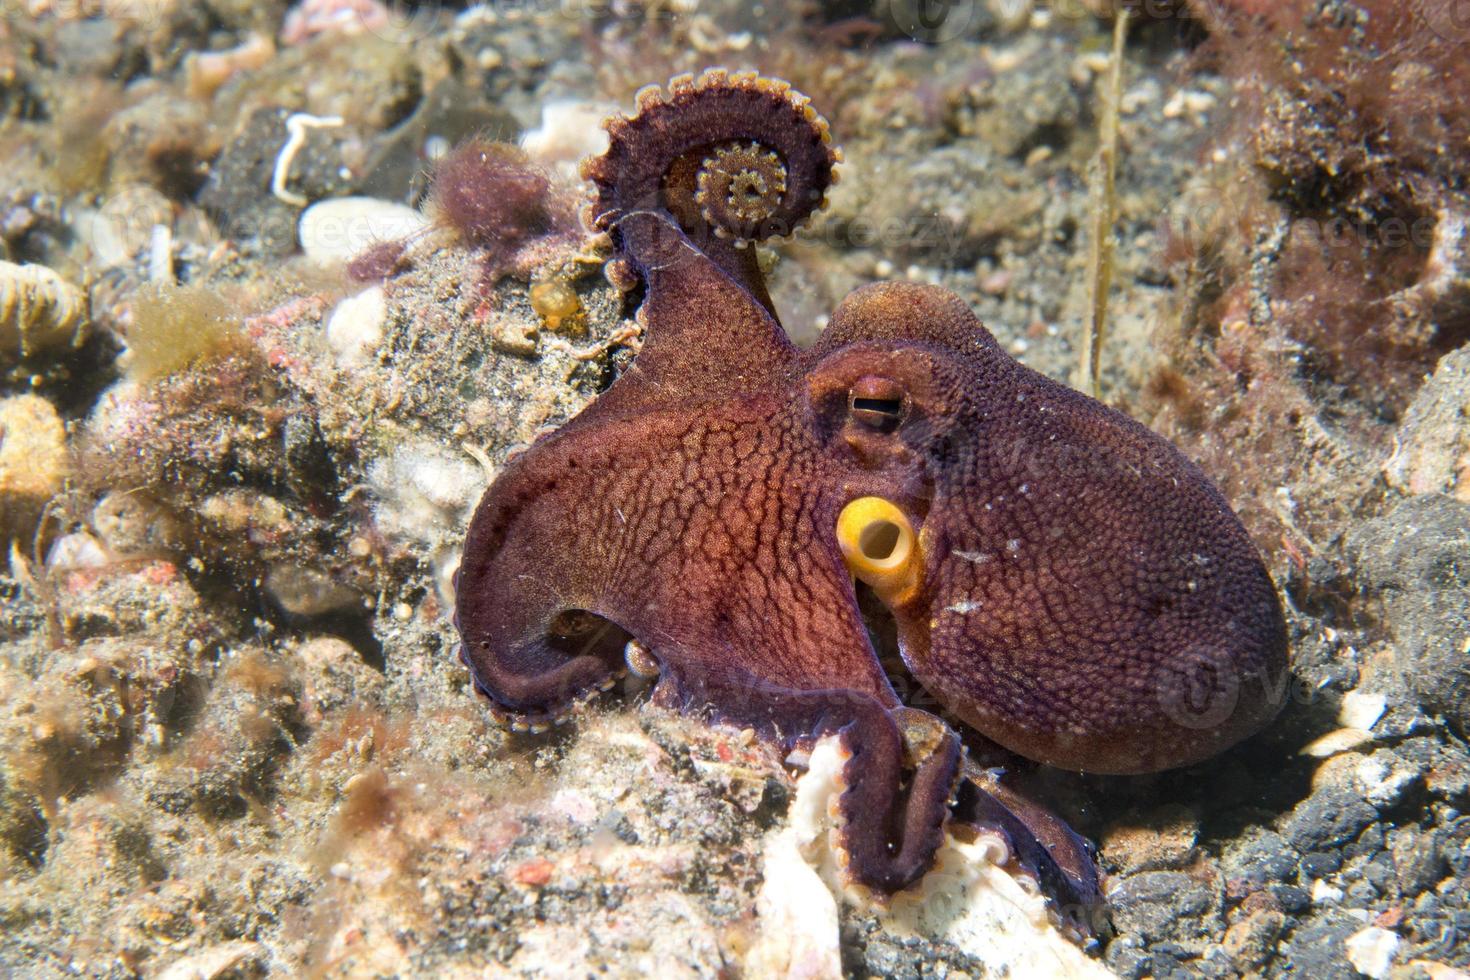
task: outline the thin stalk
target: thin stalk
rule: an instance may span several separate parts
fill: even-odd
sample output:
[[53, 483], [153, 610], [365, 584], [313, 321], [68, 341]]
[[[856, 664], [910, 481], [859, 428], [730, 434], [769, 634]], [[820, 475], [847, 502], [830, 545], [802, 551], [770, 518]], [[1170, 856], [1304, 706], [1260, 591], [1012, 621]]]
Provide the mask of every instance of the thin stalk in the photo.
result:
[[1126, 7], [1121, 9], [1115, 21], [1112, 49], [1108, 73], [1103, 87], [1099, 153], [1093, 169], [1093, 186], [1091, 196], [1091, 227], [1088, 275], [1090, 306], [1079, 377], [1091, 396], [1098, 397], [1100, 392], [1101, 352], [1107, 331], [1108, 302], [1114, 269], [1116, 207], [1116, 184], [1123, 57], [1129, 13]]

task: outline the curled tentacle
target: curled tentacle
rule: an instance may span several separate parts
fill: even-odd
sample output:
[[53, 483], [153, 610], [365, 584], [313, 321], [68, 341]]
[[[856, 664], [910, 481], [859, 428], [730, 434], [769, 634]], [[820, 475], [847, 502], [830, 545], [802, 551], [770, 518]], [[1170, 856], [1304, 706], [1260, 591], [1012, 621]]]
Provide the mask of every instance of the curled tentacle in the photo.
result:
[[942, 842], [964, 759], [959, 736], [939, 719], [919, 710], [887, 705], [874, 697], [851, 690], [782, 690], [731, 677], [717, 679], [676, 669], [663, 673], [655, 700], [676, 710], [709, 705], [715, 718], [725, 717], [731, 704], [745, 704], [759, 713], [740, 713], [739, 720], [766, 736], [779, 738], [786, 748], [808, 746], [826, 735], [837, 735], [846, 754], [838, 807], [842, 822], [839, 845], [851, 881], [882, 895], [891, 895], [915, 883], [928, 871]]
[[712, 68], [698, 77], [683, 75], [670, 80], [668, 93], [653, 85], [638, 92], [636, 115], [608, 120], [609, 150], [584, 164], [583, 175], [597, 189], [590, 216], [596, 227], [611, 232], [619, 248], [637, 263], [648, 261], [648, 249], [620, 226], [628, 215], [650, 211], [671, 214], [686, 237], [763, 303], [770, 305], [747, 243], [793, 233], [824, 201], [825, 192], [836, 180], [835, 166], [841, 155], [832, 144], [827, 123], [787, 83], [748, 72], [731, 74]]

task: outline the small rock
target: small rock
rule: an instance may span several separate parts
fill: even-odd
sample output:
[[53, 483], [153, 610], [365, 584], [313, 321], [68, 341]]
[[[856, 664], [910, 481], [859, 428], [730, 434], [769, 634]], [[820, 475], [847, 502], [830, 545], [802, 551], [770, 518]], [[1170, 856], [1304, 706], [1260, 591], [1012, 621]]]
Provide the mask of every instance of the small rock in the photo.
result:
[[326, 572], [290, 563], [278, 563], [267, 571], [264, 582], [264, 592], [290, 615], [309, 618], [359, 608], [364, 598], [357, 591], [338, 582]]
[[1283, 975], [1310, 977], [1314, 980], [1357, 980], [1358, 974], [1345, 956], [1345, 944], [1348, 938], [1362, 928], [1362, 922], [1346, 913], [1334, 909], [1320, 912], [1299, 924], [1284, 947], [1284, 953], [1290, 965], [1282, 971]]
[[48, 501], [61, 491], [68, 467], [64, 425], [51, 403], [36, 395], [21, 395], [0, 401], [0, 542], [9, 537], [26, 539], [34, 531], [37, 520]]
[[1406, 500], [1386, 516], [1367, 523], [1352, 533], [1348, 541], [1365, 591], [1381, 598], [1383, 612], [1406, 683], [1427, 711], [1442, 714], [1462, 732], [1470, 732], [1470, 538], [1464, 531], [1470, 524], [1470, 504], [1445, 496], [1429, 494]]
[[601, 154], [606, 150], [608, 139], [602, 123], [615, 108], [605, 103], [570, 100], [546, 102], [541, 109], [540, 126], [521, 135], [520, 145], [534, 161], [546, 167], [561, 165], [574, 166], [583, 159]]
[[1354, 838], [1377, 819], [1377, 812], [1353, 787], [1336, 785], [1321, 788], [1297, 805], [1286, 821], [1286, 836], [1297, 849], [1304, 851], [1319, 851], [1340, 846]]
[[1192, 938], [1198, 927], [1197, 919], [1208, 911], [1212, 903], [1211, 895], [1204, 886], [1187, 875], [1176, 871], [1149, 871], [1123, 878], [1107, 895], [1120, 931], [1140, 934], [1151, 943], [1178, 938]]
[[1293, 915], [1299, 915], [1309, 910], [1313, 901], [1312, 896], [1300, 887], [1289, 885], [1278, 885], [1272, 887], [1270, 893], [1280, 907], [1286, 912]]
[[1303, 875], [1315, 879], [1320, 879], [1339, 870], [1342, 864], [1342, 859], [1340, 854], [1334, 851], [1327, 851], [1308, 854], [1302, 860], [1300, 867]]
[[1340, 728], [1321, 736], [1302, 748], [1299, 754], [1315, 758], [1327, 758], [1353, 749], [1373, 740], [1369, 732], [1356, 728]]
[[1179, 805], [1166, 805], [1143, 815], [1114, 823], [1104, 830], [1102, 838], [1103, 856], [1126, 873], [1183, 868], [1192, 857], [1199, 830], [1198, 820], [1189, 808]]
[[1406, 495], [1447, 494], [1470, 504], [1470, 345], [1444, 355], [1431, 377], [1423, 386], [1408, 409], [1396, 438], [1396, 450], [1383, 468], [1389, 484]]
[[1360, 761], [1354, 769], [1354, 780], [1362, 787], [1363, 793], [1368, 802], [1379, 808], [1392, 808], [1411, 787], [1420, 781], [1422, 775], [1415, 766], [1399, 758], [1390, 750], [1382, 750]]
[[1387, 977], [1400, 941], [1399, 937], [1391, 931], [1371, 925], [1350, 936], [1345, 942], [1346, 954], [1349, 960], [1357, 970], [1373, 980], [1382, 980]]
[[1295, 876], [1299, 854], [1280, 834], [1267, 830], [1260, 830], [1227, 848], [1222, 856], [1222, 870], [1227, 880], [1233, 882], [1231, 889], [1241, 894], [1249, 893], [1269, 883], [1285, 881]]
[[443, 533], [456, 533], [467, 513], [483, 492], [487, 480], [486, 473], [467, 456], [455, 456], [425, 440], [414, 440], [400, 445], [393, 452], [374, 461], [368, 472], [368, 482], [377, 501], [376, 516], [380, 530], [391, 537], [432, 546]]
[[321, 264], [345, 263], [375, 244], [404, 239], [428, 227], [428, 221], [420, 212], [405, 205], [369, 197], [342, 197], [320, 201], [302, 212], [298, 228], [298, 239], [307, 257]]
[[277, 198], [270, 191], [277, 158], [287, 138], [285, 121], [291, 114], [290, 110], [274, 106], [265, 106], [248, 113], [212, 165], [210, 176], [197, 199], [225, 237], [235, 241], [248, 242], [270, 255], [284, 255], [293, 251], [296, 208]]
[[374, 286], [341, 301], [331, 313], [326, 324], [326, 338], [340, 366], [352, 367], [363, 363], [382, 340], [387, 308], [385, 293], [381, 286]]
[[304, 641], [295, 650], [295, 662], [301, 666], [302, 688], [301, 711], [304, 723], [314, 727], [320, 724], [324, 717], [342, 708], [364, 704], [376, 704], [382, 696], [384, 685], [383, 675], [366, 663], [356, 649], [339, 637], [321, 636]]
[[158, 980], [211, 980], [237, 968], [248, 960], [259, 957], [263, 950], [259, 943], [243, 940], [220, 944], [187, 955], [175, 961], [157, 974]]
[[116, 556], [170, 555], [179, 551], [183, 542], [183, 530], [175, 516], [148, 495], [134, 492], [116, 491], [105, 495], [94, 508], [90, 522], [102, 544]]
[[1339, 723], [1348, 728], [1369, 731], [1382, 716], [1387, 706], [1387, 697], [1381, 693], [1370, 694], [1355, 690], [1343, 696], [1338, 717]]
[[1277, 942], [1286, 922], [1286, 917], [1280, 910], [1263, 908], [1254, 911], [1231, 925], [1226, 931], [1222, 945], [1240, 971], [1256, 970], [1263, 965], [1274, 955]]
[[1407, 895], [1416, 895], [1430, 890], [1443, 878], [1447, 869], [1443, 848], [1443, 832], [1439, 830], [1421, 831], [1413, 827], [1403, 827], [1395, 832], [1392, 848], [1393, 862], [1400, 888]]

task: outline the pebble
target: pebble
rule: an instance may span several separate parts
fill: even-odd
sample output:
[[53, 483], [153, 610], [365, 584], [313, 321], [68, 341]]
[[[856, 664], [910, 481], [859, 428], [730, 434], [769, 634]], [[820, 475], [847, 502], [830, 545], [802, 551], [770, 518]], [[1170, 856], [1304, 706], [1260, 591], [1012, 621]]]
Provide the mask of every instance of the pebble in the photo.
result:
[[1175, 871], [1149, 871], [1122, 878], [1107, 896], [1117, 924], [1126, 932], [1141, 934], [1146, 940], [1157, 942], [1193, 931], [1188, 920], [1196, 919], [1207, 911], [1211, 904], [1211, 895], [1205, 887], [1186, 874]]
[[1369, 731], [1382, 716], [1387, 706], [1387, 697], [1381, 693], [1371, 694], [1354, 690], [1343, 697], [1338, 716], [1339, 723], [1348, 728]]
[[135, 184], [124, 187], [112, 194], [94, 211], [86, 211], [79, 214], [76, 227], [80, 236], [91, 248], [96, 264], [105, 267], [126, 266], [151, 246], [154, 228], [161, 225], [167, 227], [173, 223], [173, 205], [161, 192], [148, 185]]
[[1272, 831], [1263, 830], [1226, 850], [1222, 857], [1222, 869], [1227, 879], [1237, 879], [1243, 892], [1249, 892], [1269, 883], [1288, 880], [1295, 875], [1298, 861], [1297, 853], [1281, 835]]
[[1357, 970], [1372, 980], [1382, 980], [1387, 977], [1400, 942], [1396, 933], [1371, 925], [1350, 936], [1345, 942], [1347, 958]]
[[1114, 823], [1104, 830], [1101, 843], [1104, 857], [1117, 865], [1125, 872], [1178, 869], [1184, 867], [1193, 855], [1199, 831], [1198, 820], [1188, 808], [1178, 805], [1167, 805], [1139, 816]]
[[40, 396], [25, 394], [0, 401], [0, 539], [11, 536], [26, 539], [34, 531], [37, 520], [48, 501], [61, 491], [68, 467], [64, 425], [53, 406]]
[[1286, 924], [1286, 917], [1278, 910], [1271, 908], [1261, 908], [1253, 911], [1231, 925], [1225, 934], [1222, 945], [1238, 969], [1253, 970], [1263, 965], [1274, 953], [1278, 939]]
[[324, 200], [310, 206], [302, 213], [298, 226], [298, 240], [308, 259], [325, 265], [345, 263], [374, 244], [404, 239], [421, 232], [428, 227], [428, 220], [418, 211], [408, 206], [377, 198], [352, 196]]
[[1314, 852], [1303, 857], [1300, 865], [1302, 874], [1310, 878], [1319, 879], [1337, 871], [1341, 868], [1342, 863], [1341, 854], [1331, 851], [1324, 852]]
[[360, 608], [363, 598], [360, 593], [338, 582], [325, 572], [287, 562], [271, 565], [265, 576], [263, 586], [265, 593], [290, 615], [308, 618]]
[[1360, 588], [1380, 601], [1399, 670], [1426, 714], [1441, 714], [1462, 732], [1470, 731], [1470, 607], [1470, 539], [1464, 532], [1470, 524], [1470, 504], [1445, 495], [1429, 493], [1407, 499], [1386, 515], [1363, 524], [1348, 536], [1348, 552], [1354, 556]]
[[1449, 494], [1470, 504], [1470, 347], [1462, 347], [1442, 357], [1433, 375], [1421, 388], [1405, 414], [1403, 423], [1395, 439], [1395, 451], [1384, 466], [1384, 473], [1391, 486], [1403, 493], [1413, 495], [1436, 493]]
[[1323, 910], [1299, 923], [1286, 944], [1284, 951], [1290, 964], [1283, 964], [1282, 975], [1297, 977], [1310, 977], [1314, 980], [1359, 980], [1359, 976], [1344, 957], [1344, 943], [1349, 937], [1362, 928], [1363, 922], [1341, 910]]
[[1340, 846], [1356, 837], [1377, 819], [1377, 812], [1354, 787], [1335, 785], [1319, 789], [1296, 806], [1286, 822], [1286, 836], [1293, 846], [1303, 851], [1320, 851]]
[[351, 367], [365, 364], [382, 339], [384, 322], [387, 316], [386, 294], [380, 285], [375, 285], [355, 295], [342, 300], [333, 310], [328, 319], [325, 330], [327, 342], [340, 366]]

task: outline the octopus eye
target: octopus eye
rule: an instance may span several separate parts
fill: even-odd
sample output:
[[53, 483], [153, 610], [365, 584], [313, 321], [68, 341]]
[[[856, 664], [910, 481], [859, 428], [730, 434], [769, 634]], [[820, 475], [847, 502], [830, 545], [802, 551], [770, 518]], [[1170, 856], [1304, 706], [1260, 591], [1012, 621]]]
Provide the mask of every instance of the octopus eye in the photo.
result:
[[907, 415], [908, 399], [906, 390], [897, 382], [889, 378], [877, 376], [866, 376], [856, 380], [849, 393], [849, 415], [854, 422], [877, 432], [887, 433], [896, 430]]
[[906, 515], [895, 505], [879, 497], [862, 497], [845, 506], [838, 518], [836, 535], [846, 563], [853, 576], [868, 585], [885, 601], [893, 599], [915, 583], [920, 561], [920, 551], [912, 525]]

